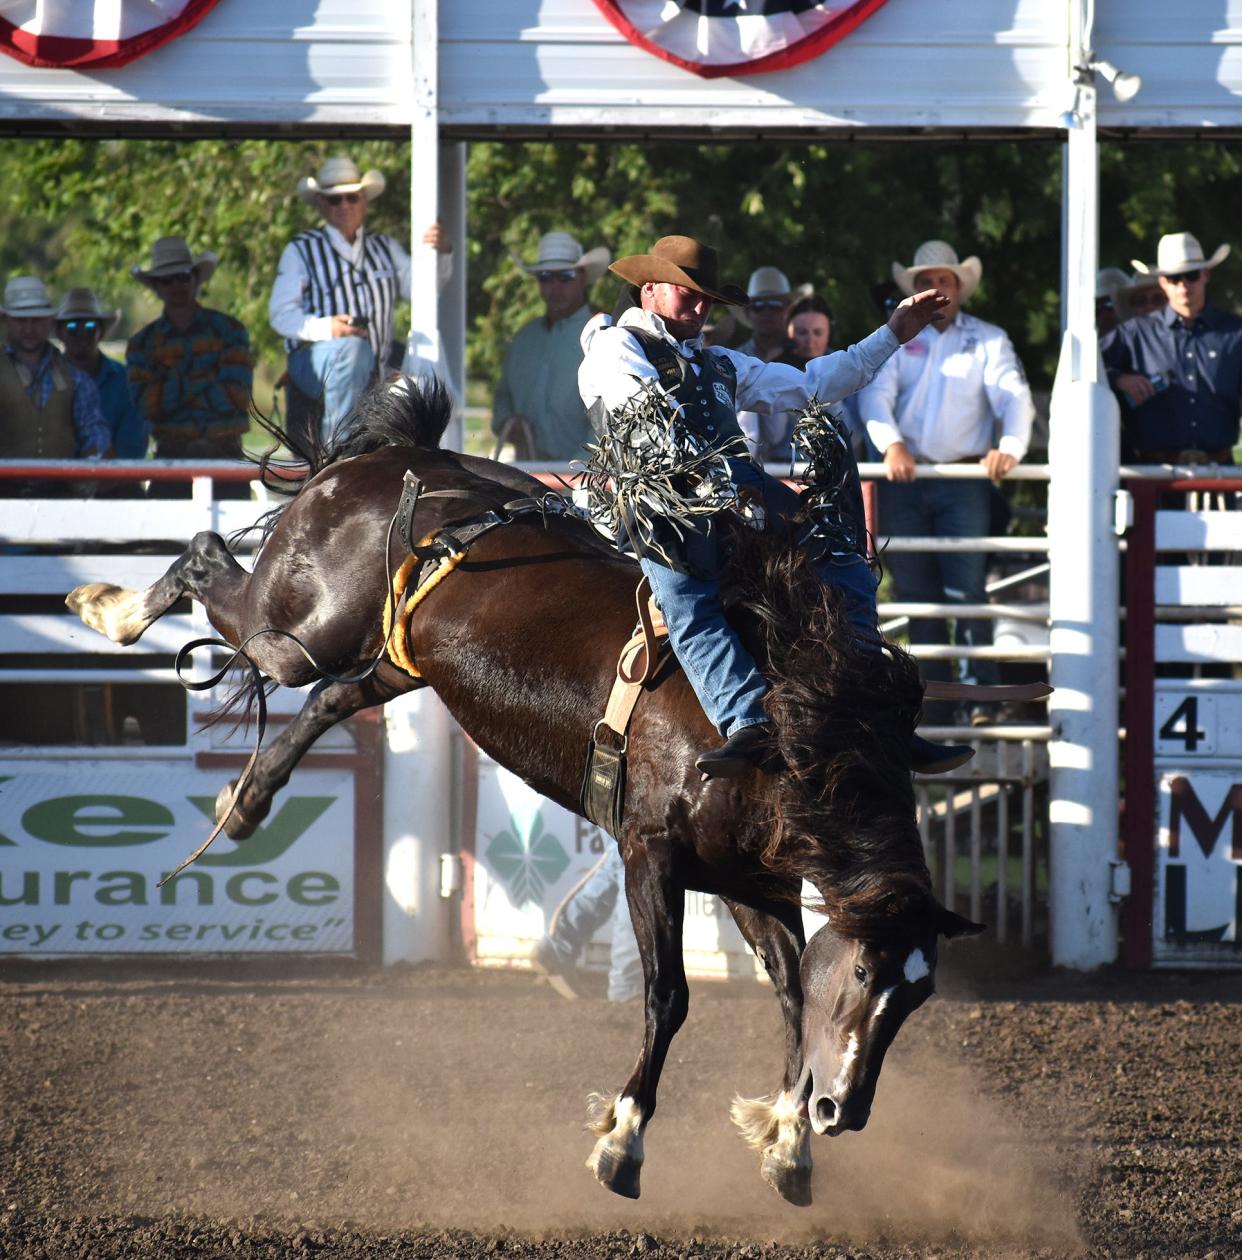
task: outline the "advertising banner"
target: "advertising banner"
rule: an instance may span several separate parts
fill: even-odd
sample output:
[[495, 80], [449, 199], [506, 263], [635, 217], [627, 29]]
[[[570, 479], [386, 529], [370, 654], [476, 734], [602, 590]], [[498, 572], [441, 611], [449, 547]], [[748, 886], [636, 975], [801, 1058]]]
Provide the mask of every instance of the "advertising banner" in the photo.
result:
[[161, 954], [351, 953], [354, 948], [354, 824], [352, 775], [344, 770], [300, 770], [293, 785], [279, 795], [269, 816], [249, 840], [235, 842], [222, 835], [191, 867], [161, 889], [157, 883], [207, 837], [214, 823], [214, 799], [226, 776], [179, 763], [83, 761], [61, 763], [0, 761], [0, 954], [41, 956], [76, 954]]
[[[474, 839], [474, 881], [471, 907], [474, 916], [475, 962], [496, 965], [524, 964], [534, 944], [542, 937], [558, 905], [589, 874], [613, 840], [593, 825], [549, 801], [512, 774], [480, 754], [478, 768], [477, 820]], [[687, 893], [683, 941], [687, 974], [701, 976], [754, 976], [761, 971], [723, 902], [707, 894]], [[612, 922], [608, 922], [594, 935], [584, 963], [588, 969], [606, 969]]]
[[1157, 962], [1238, 966], [1242, 959], [1242, 788], [1241, 776], [1229, 770], [1195, 770], [1162, 773], [1159, 780], [1157, 861], [1153, 953]]

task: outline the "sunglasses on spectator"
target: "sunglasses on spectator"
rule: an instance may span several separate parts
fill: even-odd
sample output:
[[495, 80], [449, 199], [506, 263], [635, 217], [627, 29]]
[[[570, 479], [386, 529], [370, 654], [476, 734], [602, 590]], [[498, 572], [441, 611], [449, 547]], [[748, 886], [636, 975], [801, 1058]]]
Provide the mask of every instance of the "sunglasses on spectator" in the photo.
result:
[[1202, 269], [1196, 269], [1173, 275], [1164, 276], [1169, 283], [1175, 284], [1183, 282], [1189, 284], [1197, 282], [1203, 274]]
[[63, 326], [66, 331], [75, 333], [80, 332], [92, 333], [98, 330], [101, 326], [99, 321], [91, 319], [87, 320], [72, 319], [64, 322]]
[[749, 308], [756, 311], [779, 310], [783, 309], [787, 304], [783, 299], [759, 299], [749, 302]]
[[161, 287], [191, 282], [195, 276], [193, 270], [189, 270], [168, 275], [153, 277], [151, 282], [155, 285]]
[[572, 283], [577, 277], [578, 273], [576, 269], [566, 269], [554, 271], [540, 271], [535, 274], [539, 283], [546, 284], [557, 282], [562, 283]]
[[358, 202], [362, 199], [362, 194], [358, 192], [341, 194], [325, 194], [324, 198], [328, 204], [335, 207], [344, 202], [352, 205]]

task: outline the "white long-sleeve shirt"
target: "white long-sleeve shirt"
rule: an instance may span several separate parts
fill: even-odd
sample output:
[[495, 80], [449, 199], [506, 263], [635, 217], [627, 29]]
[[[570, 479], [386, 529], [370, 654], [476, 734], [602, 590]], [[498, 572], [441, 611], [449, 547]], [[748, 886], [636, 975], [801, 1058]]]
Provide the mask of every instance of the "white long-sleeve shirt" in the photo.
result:
[[[289, 342], [309, 342], [332, 339], [332, 317], [337, 314], [368, 314], [385, 304], [376, 295], [362, 292], [368, 287], [366, 278], [359, 281], [358, 292], [344, 299], [347, 308], [316, 315], [309, 310], [308, 296], [317, 280], [321, 289], [340, 282], [341, 273], [339, 264], [334, 268], [329, 255], [320, 260], [326, 275], [318, 278], [311, 276], [298, 245], [292, 242], [282, 252], [269, 303], [269, 324]], [[370, 234], [371, 244], [383, 246], [377, 254], [373, 249], [373, 267], [367, 267], [367, 233], [365, 227], [359, 229], [353, 242], [349, 242], [335, 227], [325, 224], [320, 227], [332, 254], [351, 265], [359, 274], [393, 288], [408, 301], [411, 291], [411, 259], [402, 246], [393, 237], [377, 233]], [[438, 283], [442, 289], [452, 272], [452, 256], [446, 253], [438, 256]], [[391, 326], [374, 329], [373, 340], [382, 345], [391, 335]]]
[[[736, 409], [764, 413], [801, 409], [812, 395], [827, 403], [833, 403], [863, 387], [899, 347], [895, 336], [886, 324], [850, 349], [809, 360], [805, 371], [787, 364], [769, 363], [726, 347], [710, 346], [705, 353], [730, 360], [737, 373]], [[660, 337], [691, 365], [697, 376], [699, 370], [692, 360], [701, 346], [700, 337], [678, 343], [655, 313], [631, 307], [614, 326], [601, 327], [593, 320], [583, 332], [584, 358], [578, 372], [579, 390], [588, 409], [599, 398], [611, 412], [642, 393], [645, 382], [658, 381], [659, 375], [630, 329], [648, 332]]]
[[[881, 367], [874, 380], [858, 394], [859, 414], [873, 443], [883, 454], [894, 442], [903, 442], [915, 459], [937, 464], [982, 456], [994, 448], [1021, 461], [1028, 448], [1035, 409], [1025, 375], [1008, 336], [1001, 328], [960, 311], [953, 324], [940, 333], [930, 324]], [[999, 420], [1001, 433], [998, 443], [994, 431]]]

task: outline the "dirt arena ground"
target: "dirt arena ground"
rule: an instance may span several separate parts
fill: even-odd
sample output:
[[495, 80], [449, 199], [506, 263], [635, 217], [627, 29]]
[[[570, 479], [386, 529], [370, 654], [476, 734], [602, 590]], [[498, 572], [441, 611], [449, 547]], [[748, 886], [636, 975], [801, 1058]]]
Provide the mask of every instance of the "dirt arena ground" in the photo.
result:
[[583, 1165], [592, 1143], [582, 1126], [586, 1093], [621, 1083], [637, 1049], [639, 1009], [597, 1001], [563, 1002], [529, 976], [433, 967], [369, 973], [338, 965], [34, 966], [0, 963], [0, 1256], [105, 1259], [116, 1257], [745, 1257], [897, 1260], [908, 1257], [1233, 1257], [1242, 1253], [1241, 1090], [1242, 978], [1196, 974], [971, 980], [942, 971], [941, 994], [913, 1017], [888, 1058], [871, 1124], [865, 1132], [815, 1142], [814, 1206], [788, 1208], [759, 1180], [758, 1163], [726, 1118], [731, 1096], [768, 1093], [777, 1083], [781, 1036], [775, 1002], [762, 987], [695, 984], [689, 1022], [673, 1046], [647, 1148], [641, 1201], [621, 1201], [599, 1188]]

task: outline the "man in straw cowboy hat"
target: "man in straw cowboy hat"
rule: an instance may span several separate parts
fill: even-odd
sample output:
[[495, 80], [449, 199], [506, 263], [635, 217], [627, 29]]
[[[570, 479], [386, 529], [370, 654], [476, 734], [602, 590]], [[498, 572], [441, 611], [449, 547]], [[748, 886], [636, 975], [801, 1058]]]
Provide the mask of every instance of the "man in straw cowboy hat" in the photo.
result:
[[[716, 449], [742, 438], [737, 409], [765, 412], [803, 406], [813, 395], [828, 404], [861, 387], [902, 343], [918, 332], [947, 299], [933, 290], [905, 300], [885, 326], [851, 349], [811, 360], [804, 369], [764, 361], [724, 347], [703, 348], [700, 333], [712, 302], [744, 306], [746, 293], [719, 280], [717, 251], [683, 235], [657, 240], [650, 253], [618, 259], [610, 269], [627, 281], [635, 304], [612, 326], [588, 325], [586, 354], [579, 375], [580, 391], [597, 427], [659, 385], [679, 404], [682, 423], [701, 442]], [[710, 525], [648, 547], [640, 537], [640, 563], [669, 628], [671, 645], [707, 715], [724, 738], [723, 746], [703, 752], [695, 764], [706, 776], [729, 777], [772, 766], [771, 728], [762, 702], [769, 685], [721, 611], [717, 531]], [[875, 579], [863, 556], [829, 557], [819, 549], [811, 560], [818, 576], [841, 590], [848, 618], [864, 641], [875, 641]], [[745, 458], [729, 457], [730, 476], [743, 507], [786, 518], [799, 506], [796, 494]], [[927, 772], [948, 769], [970, 757], [972, 750], [937, 747], [919, 739], [912, 751], [912, 765]]]
[[1155, 264], [1132, 261], [1139, 275], [1154, 275], [1169, 305], [1122, 324], [1100, 343], [1110, 385], [1121, 399], [1123, 448], [1127, 458], [1150, 463], [1232, 463], [1242, 403], [1242, 318], [1206, 303], [1206, 291], [1211, 271], [1229, 255], [1230, 246], [1224, 243], [1208, 258], [1197, 239], [1186, 231], [1161, 237]]
[[592, 432], [577, 387], [577, 371], [583, 357], [579, 337], [592, 311], [585, 298], [588, 290], [606, 270], [611, 254], [603, 245], [585, 253], [577, 240], [565, 231], [551, 231], [541, 237], [533, 263], [514, 258], [518, 266], [537, 281], [545, 313], [520, 328], [506, 352], [494, 400], [491, 427], [498, 438], [519, 429], [523, 440], [515, 443], [519, 458], [564, 461], [581, 457]]
[[106, 311], [94, 290], [86, 287], [69, 289], [56, 310], [56, 332], [64, 347], [65, 358], [93, 381], [99, 393], [101, 410], [110, 430], [114, 456], [119, 459], [136, 460], [146, 458], [150, 429], [135, 405], [129, 389], [125, 365], [101, 353], [101, 343], [118, 320], [120, 311]]
[[[410, 257], [397, 239], [364, 228], [369, 204], [383, 193], [387, 181], [377, 169], [361, 173], [348, 155], [329, 156], [315, 175], [303, 178], [297, 186], [297, 196], [322, 214], [323, 224], [299, 233], [282, 253], [269, 304], [269, 324], [285, 339], [289, 374], [295, 386], [310, 399], [323, 401], [322, 435], [326, 438], [384, 366], [392, 334], [393, 313], [398, 299], [411, 297]], [[450, 273], [450, 242], [438, 223], [424, 233], [424, 243], [441, 252], [440, 283], [445, 284]]]
[[785, 273], [775, 266], [765, 265], [755, 269], [748, 279], [746, 293], [748, 299], [740, 319], [751, 328], [751, 336], [737, 347], [740, 352], [767, 361], [772, 361], [781, 355], [787, 344], [786, 325], [786, 311], [797, 296], [806, 296], [810, 289], [805, 285], [802, 292], [795, 294]]
[[[2, 312], [6, 325], [5, 345], [0, 356], [0, 459], [62, 459], [107, 457], [111, 450], [111, 434], [100, 408], [98, 389], [88, 375], [72, 364], [50, 340], [55, 311], [42, 281], [32, 276], [15, 276], [5, 286]], [[48, 482], [0, 482], [0, 491], [6, 496], [48, 493]]]
[[[133, 265], [130, 273], [163, 303], [162, 315], [138, 331], [128, 342], [126, 362], [131, 393], [154, 438], [156, 459], [239, 459], [242, 454], [242, 437], [248, 428], [253, 381], [253, 364], [247, 330], [235, 317], [200, 305], [199, 294], [216, 269], [218, 256], [208, 250], [195, 254], [183, 238], [171, 235], [154, 241], [149, 266]], [[185, 497], [191, 492], [188, 483], [153, 482], [151, 492], [154, 497]], [[248, 483], [216, 481], [216, 497], [249, 498]]]
[[[974, 255], [961, 262], [952, 246], [934, 239], [919, 246], [911, 265], [894, 262], [891, 275], [903, 294], [935, 287], [949, 297], [928, 325], [880, 369], [858, 399], [859, 415], [884, 461], [887, 478], [879, 487], [878, 504], [884, 534], [907, 536], [968, 538], [988, 535], [993, 499], [992, 481], [1003, 477], [1026, 455], [1035, 409], [1024, 373], [1008, 336], [998, 327], [962, 311], [981, 279], [982, 264]], [[982, 604], [986, 602], [986, 552], [943, 552], [931, 557], [894, 551], [888, 558], [896, 599], [917, 602]], [[988, 478], [976, 480], [915, 479], [917, 464], [982, 464]], [[980, 647], [992, 644], [992, 622], [986, 619], [962, 617], [954, 622], [958, 643]], [[918, 643], [948, 643], [945, 620], [922, 618], [911, 622], [911, 640]], [[969, 660], [973, 680], [988, 686], [1000, 681], [994, 661]], [[928, 662], [924, 671], [927, 678], [946, 678], [948, 662]], [[992, 720], [992, 710], [978, 705], [969, 716], [976, 725]]]

